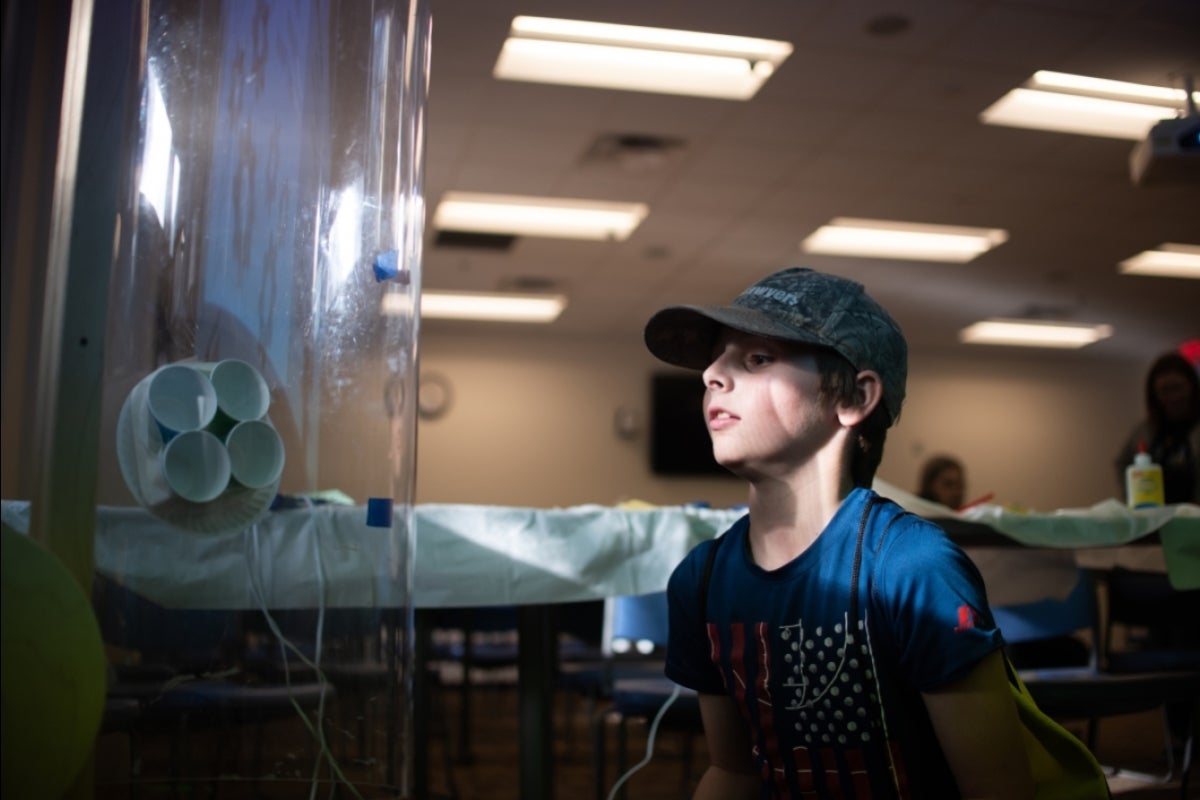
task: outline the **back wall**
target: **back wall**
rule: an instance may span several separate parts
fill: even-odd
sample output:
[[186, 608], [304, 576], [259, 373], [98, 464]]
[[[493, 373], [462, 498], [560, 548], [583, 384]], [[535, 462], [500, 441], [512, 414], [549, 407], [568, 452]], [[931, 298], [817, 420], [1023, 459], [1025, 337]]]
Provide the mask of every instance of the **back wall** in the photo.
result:
[[[421, 375], [437, 374], [451, 387], [450, 403], [442, 416], [417, 423], [416, 501], [552, 507], [591, 503], [610, 504], [636, 498], [660, 505], [702, 501], [722, 507], [745, 502], [745, 487], [737, 479], [660, 477], [650, 472], [648, 426], [650, 375], [665, 368], [648, 354], [639, 340], [577, 341], [524, 332], [496, 335], [426, 331], [421, 335]], [[994, 492], [996, 502], [1040, 510], [1084, 506], [1118, 495], [1119, 485], [1112, 458], [1141, 411], [1142, 364], [1119, 367], [1090, 361], [1080, 353], [1034, 353], [990, 351], [978, 357], [913, 355], [907, 401], [899, 424], [891, 432], [878, 477], [913, 492], [922, 461], [935, 452], [953, 453], [966, 463], [969, 498]], [[632, 437], [618, 434], [614, 421], [620, 410], [638, 426]], [[328, 475], [355, 473], [351, 463], [343, 471], [328, 463]], [[334, 454], [352, 460], [352, 451]], [[354, 486], [339, 486], [354, 495]]]

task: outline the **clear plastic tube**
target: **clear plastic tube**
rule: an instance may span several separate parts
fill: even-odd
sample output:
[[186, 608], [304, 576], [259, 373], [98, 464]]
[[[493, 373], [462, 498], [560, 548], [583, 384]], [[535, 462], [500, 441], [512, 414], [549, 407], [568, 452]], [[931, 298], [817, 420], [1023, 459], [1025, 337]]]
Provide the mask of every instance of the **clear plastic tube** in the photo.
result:
[[[162, 783], [186, 773], [190, 780], [294, 780], [311, 787], [406, 789], [410, 729], [413, 440], [423, 206], [422, 165], [430, 32], [428, 0], [376, 0], [368, 4], [310, 0], [148, 0], [140, 83], [141, 111], [121, 208], [116, 257], [109, 290], [97, 495], [97, 612], [121, 685], [155, 679], [168, 690], [129, 723], [134, 729], [177, 715], [172, 736], [188, 736], [192, 762], [181, 766], [167, 748], [139, 753], [140, 772], [128, 780]], [[212, 379], [214, 364], [248, 365], [238, 380], [218, 380], [220, 391], [259, 391], [265, 381], [268, 398], [222, 398], [222, 406], [252, 410], [215, 414], [225, 429], [207, 431], [225, 442], [235, 423], [269, 424], [280, 444], [249, 482], [235, 479], [211, 502], [172, 497], [170, 507], [148, 503], [120, 462], [132, 453], [140, 470], [154, 472], [162, 442], [142, 433], [146, 403], [135, 392], [156, 369], [188, 364]], [[220, 760], [195, 755], [241, 744], [256, 762], [233, 774]], [[382, 527], [365, 512], [371, 498], [387, 498], [393, 510]], [[359, 539], [386, 558], [345, 558]], [[238, 736], [243, 727], [269, 725], [275, 733]], [[153, 543], [121, 531], [153, 530]], [[267, 688], [290, 698], [271, 706]], [[194, 642], [180, 647], [180, 630], [189, 630]], [[189, 686], [194, 707], [176, 695]], [[319, 688], [307, 704], [306, 683]]]

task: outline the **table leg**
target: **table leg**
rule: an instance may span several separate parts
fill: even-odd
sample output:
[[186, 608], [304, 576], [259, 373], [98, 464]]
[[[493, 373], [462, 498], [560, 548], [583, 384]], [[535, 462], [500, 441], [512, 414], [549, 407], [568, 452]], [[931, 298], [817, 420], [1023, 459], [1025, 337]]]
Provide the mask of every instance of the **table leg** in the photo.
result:
[[520, 785], [522, 800], [553, 800], [553, 704], [557, 650], [552, 606], [546, 605], [518, 606], [518, 634], [519, 638], [518, 679], [520, 742]]
[[426, 800], [429, 795], [429, 740], [431, 733], [431, 717], [429, 677], [427, 673], [430, 647], [431, 627], [428, 612], [419, 609], [414, 612], [413, 695], [412, 723], [413, 734], [409, 751], [412, 758], [411, 771], [411, 796], [417, 800]]

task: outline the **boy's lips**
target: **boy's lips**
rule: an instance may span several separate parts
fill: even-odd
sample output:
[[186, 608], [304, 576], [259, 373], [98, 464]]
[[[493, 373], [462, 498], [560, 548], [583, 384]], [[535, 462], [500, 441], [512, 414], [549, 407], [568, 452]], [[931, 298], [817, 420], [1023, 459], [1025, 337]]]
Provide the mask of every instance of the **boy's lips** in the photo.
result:
[[707, 419], [710, 430], [720, 430], [738, 421], [740, 418], [725, 409], [718, 407], [710, 407], [707, 412]]

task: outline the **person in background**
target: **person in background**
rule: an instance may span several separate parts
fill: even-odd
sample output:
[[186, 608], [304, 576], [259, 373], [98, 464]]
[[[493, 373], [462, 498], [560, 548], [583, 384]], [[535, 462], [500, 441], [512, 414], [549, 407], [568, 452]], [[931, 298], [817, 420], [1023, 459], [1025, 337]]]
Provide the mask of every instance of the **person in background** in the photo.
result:
[[918, 494], [920, 498], [939, 503], [951, 509], [959, 509], [965, 501], [965, 471], [960, 461], [948, 455], [936, 455], [926, 461], [921, 471]]
[[1179, 352], [1171, 351], [1160, 356], [1152, 363], [1145, 380], [1145, 418], [1134, 427], [1117, 456], [1115, 464], [1119, 484], [1124, 492], [1124, 473], [1143, 443], [1152, 460], [1162, 467], [1165, 503], [1200, 503], [1200, 372]]
[[696, 800], [821, 797], [932, 798], [1033, 797], [1033, 777], [1023, 754], [1022, 734], [1002, 654], [1003, 640], [992, 617], [979, 571], [941, 529], [871, 491], [888, 429], [900, 414], [907, 374], [907, 344], [894, 319], [853, 280], [794, 267], [770, 275], [744, 291], [729, 307], [674, 306], [657, 311], [644, 330], [649, 351], [668, 364], [697, 370], [706, 387], [704, 409], [716, 460], [749, 483], [749, 512], [720, 537], [698, 544], [675, 569], [668, 584], [669, 634], [665, 672], [674, 682], [697, 691], [710, 762], [695, 793]]
[[[1144, 387], [1146, 416], [1132, 430], [1116, 458], [1115, 466], [1122, 495], [1125, 491], [1124, 471], [1143, 444], [1154, 462], [1162, 466], [1165, 503], [1200, 503], [1200, 371], [1180, 352], [1170, 351], [1156, 358], [1147, 372]], [[1122, 571], [1107, 578], [1135, 587], [1139, 604], [1145, 607], [1161, 606], [1164, 610], [1157, 622], [1143, 625], [1131, 646], [1145, 650], [1172, 653], [1172, 665], [1192, 669], [1200, 665], [1194, 659], [1200, 651], [1200, 634], [1181, 594], [1195, 601], [1196, 591], [1181, 593], [1174, 589], [1163, 574]], [[1168, 726], [1178, 743], [1185, 742], [1193, 713], [1187, 702], [1170, 704], [1167, 708]]]

